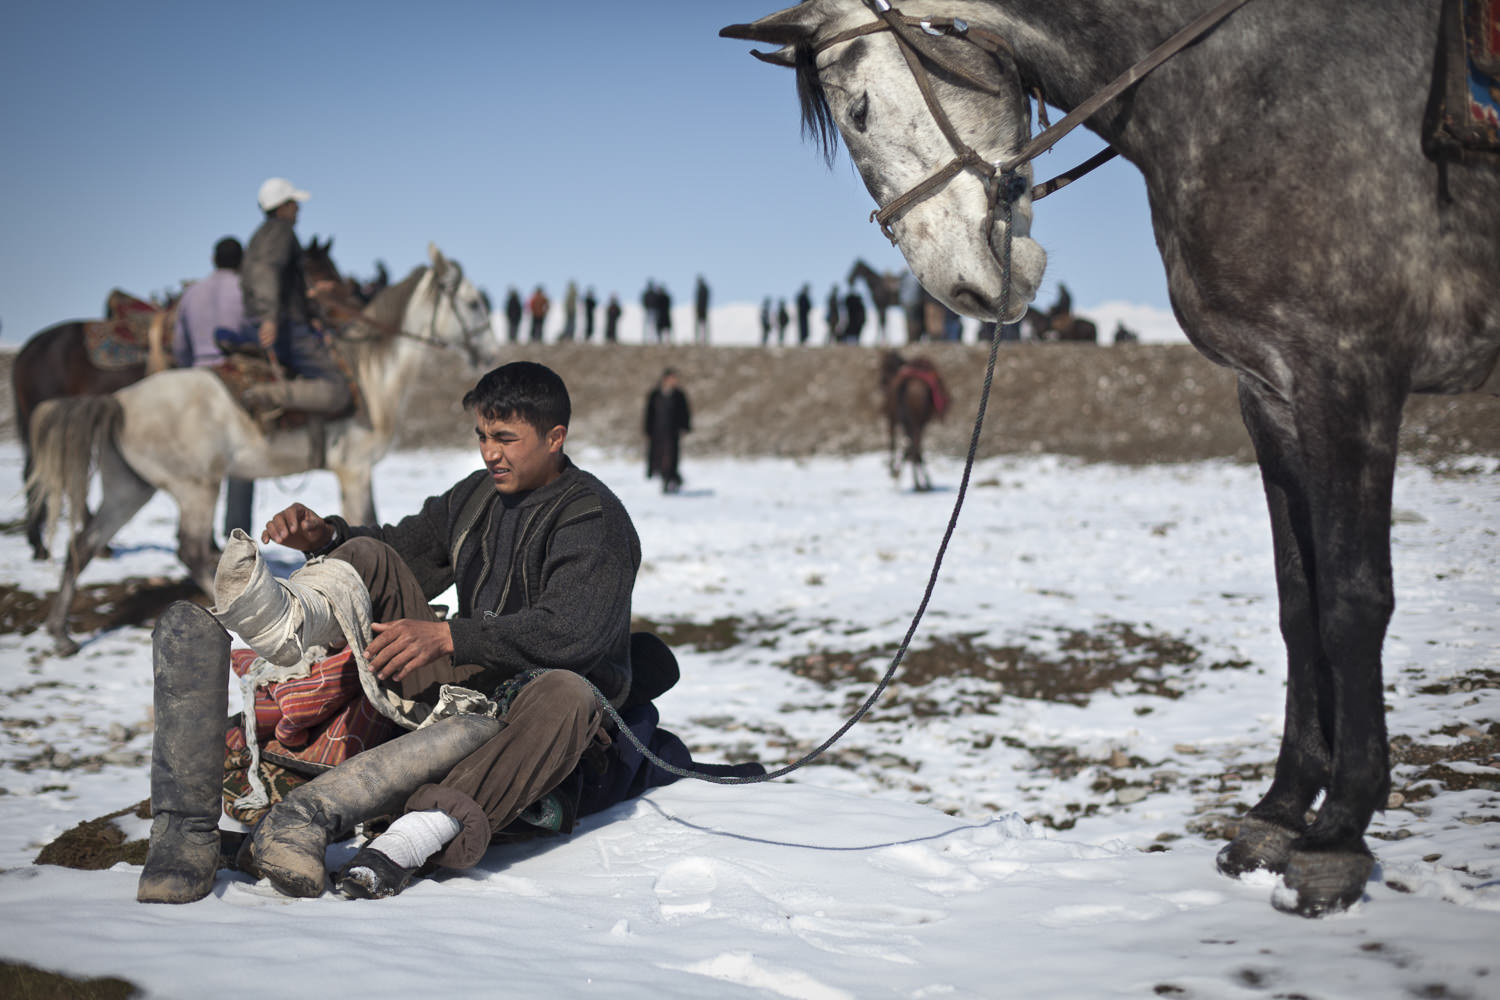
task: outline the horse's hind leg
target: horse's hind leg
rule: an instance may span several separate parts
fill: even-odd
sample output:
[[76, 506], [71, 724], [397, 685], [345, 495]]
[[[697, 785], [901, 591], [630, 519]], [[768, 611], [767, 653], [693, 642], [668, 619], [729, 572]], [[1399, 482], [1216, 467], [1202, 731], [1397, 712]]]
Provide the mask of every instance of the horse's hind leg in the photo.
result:
[[103, 550], [114, 536], [145, 504], [155, 492], [155, 488], [135, 474], [112, 447], [102, 449], [100, 454], [101, 502], [97, 511], [87, 516], [82, 529], [70, 542], [61, 580], [46, 622], [46, 629], [53, 638], [56, 650], [63, 655], [72, 655], [79, 647], [67, 634], [67, 617], [75, 597], [78, 576], [93, 558]]
[[25, 524], [27, 540], [31, 547], [34, 561], [45, 561], [50, 557], [43, 530], [47, 520], [47, 506], [44, 493], [39, 486], [31, 482], [33, 463], [31, 451], [28, 445], [24, 448], [23, 471], [23, 482], [25, 486]]

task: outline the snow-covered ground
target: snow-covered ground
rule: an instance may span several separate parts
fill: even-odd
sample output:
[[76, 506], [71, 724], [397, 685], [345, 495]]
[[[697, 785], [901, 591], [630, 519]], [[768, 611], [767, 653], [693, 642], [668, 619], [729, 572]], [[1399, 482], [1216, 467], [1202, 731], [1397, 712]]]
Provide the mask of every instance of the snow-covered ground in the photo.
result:
[[[1279, 734], [1283, 679], [1268, 531], [1255, 469], [1222, 463], [1125, 469], [1042, 457], [983, 461], [913, 651], [928, 650], [917, 685], [904, 675], [823, 762], [780, 782], [735, 788], [683, 781], [586, 821], [570, 840], [493, 849], [476, 871], [422, 882], [390, 901], [291, 900], [225, 871], [210, 898], [181, 908], [135, 904], [136, 867], [89, 872], [31, 864], [39, 848], [73, 825], [147, 797], [151, 692], [149, 631], [131, 627], [92, 637], [74, 658], [54, 657], [41, 633], [0, 635], [0, 957], [80, 976], [120, 975], [157, 997], [481, 995], [651, 997], [1318, 997], [1500, 996], [1500, 964], [1489, 954], [1500, 924], [1500, 760], [1455, 763], [1471, 789], [1432, 791], [1414, 764], [1398, 767], [1393, 785], [1404, 798], [1371, 825], [1378, 865], [1365, 899], [1349, 913], [1312, 923], [1273, 911], [1269, 876], [1234, 883], [1214, 873], [1212, 830], [1263, 792]], [[957, 461], [932, 461], [937, 491], [922, 496], [892, 487], [878, 456], [800, 461], [685, 458], [686, 490], [664, 498], [634, 458], [583, 452], [574, 458], [613, 485], [633, 514], [645, 552], [635, 610], [675, 637], [684, 680], [660, 700], [664, 720], [706, 759], [757, 757], [775, 767], [823, 741], [869, 691], [917, 605], [960, 478]], [[1391, 735], [1438, 747], [1488, 739], [1500, 715], [1500, 466], [1486, 458], [1445, 477], [1404, 465], [1397, 480], [1394, 558], [1398, 605], [1385, 650]], [[176, 509], [159, 496], [119, 536], [116, 557], [89, 567], [83, 582], [181, 575], [171, 553]], [[475, 466], [470, 453], [394, 454], [376, 468], [377, 509], [391, 519]], [[55, 586], [57, 566], [32, 564], [21, 536], [0, 534], [0, 583], [41, 594]], [[314, 474], [259, 485], [259, 516], [299, 499], [334, 510], [333, 477]], [[1074, 679], [1065, 693], [1040, 698], [1026, 670], [1005, 672], [1006, 657]], [[1089, 691], [1077, 675], [1135, 662], [1115, 683]], [[0, 445], [0, 482], [18, 482], [19, 452]], [[0, 518], [19, 516], [20, 498], [7, 497]]]

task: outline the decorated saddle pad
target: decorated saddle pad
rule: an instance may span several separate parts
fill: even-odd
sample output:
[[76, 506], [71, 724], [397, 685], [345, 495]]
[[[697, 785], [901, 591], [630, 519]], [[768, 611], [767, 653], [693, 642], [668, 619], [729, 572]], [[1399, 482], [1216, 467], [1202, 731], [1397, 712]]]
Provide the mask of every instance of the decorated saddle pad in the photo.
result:
[[949, 398], [945, 385], [935, 367], [925, 359], [915, 359], [900, 369], [892, 382], [893, 386], [898, 388], [910, 379], [917, 379], [927, 384], [932, 394], [934, 414], [940, 418], [944, 416], [949, 406]]
[[106, 319], [83, 323], [85, 345], [91, 364], [102, 370], [116, 370], [145, 364], [148, 356], [151, 319], [160, 311], [153, 304], [116, 289], [110, 292], [106, 301]]
[[1462, 161], [1478, 158], [1500, 163], [1500, 0], [1443, 0], [1438, 51], [1423, 141], [1424, 152], [1433, 159], [1454, 159]]

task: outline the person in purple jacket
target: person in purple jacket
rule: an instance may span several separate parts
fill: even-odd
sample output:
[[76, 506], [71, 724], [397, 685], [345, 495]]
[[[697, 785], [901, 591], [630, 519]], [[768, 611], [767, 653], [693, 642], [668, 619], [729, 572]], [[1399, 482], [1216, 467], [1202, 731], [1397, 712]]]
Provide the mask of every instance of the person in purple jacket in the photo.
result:
[[[233, 336], [243, 326], [245, 319], [239, 272], [243, 256], [242, 244], [233, 237], [225, 237], [216, 243], [213, 254], [214, 271], [207, 277], [190, 285], [184, 292], [178, 304], [172, 351], [176, 367], [202, 367], [218, 363], [224, 357], [216, 341], [220, 330]], [[226, 537], [236, 528], [249, 532], [253, 505], [253, 480], [230, 478], [225, 482], [226, 503], [224, 529]]]

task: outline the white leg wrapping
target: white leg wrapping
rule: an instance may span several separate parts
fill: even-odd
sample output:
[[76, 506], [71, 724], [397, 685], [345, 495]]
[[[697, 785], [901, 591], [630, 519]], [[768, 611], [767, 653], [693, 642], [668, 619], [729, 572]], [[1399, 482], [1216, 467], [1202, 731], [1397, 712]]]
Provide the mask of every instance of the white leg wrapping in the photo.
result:
[[448, 844], [463, 829], [460, 821], [439, 810], [434, 809], [404, 814], [392, 823], [388, 829], [377, 837], [369, 846], [380, 851], [402, 868], [415, 869]]
[[345, 616], [369, 620], [370, 597], [353, 566], [338, 560], [314, 560], [283, 582], [273, 577], [252, 538], [235, 528], [226, 545], [215, 575], [215, 607], [210, 610], [226, 628], [238, 634], [255, 652], [276, 666], [291, 666], [301, 662], [313, 647], [326, 647], [344, 640], [344, 633], [335, 614], [335, 606], [362, 612]]

